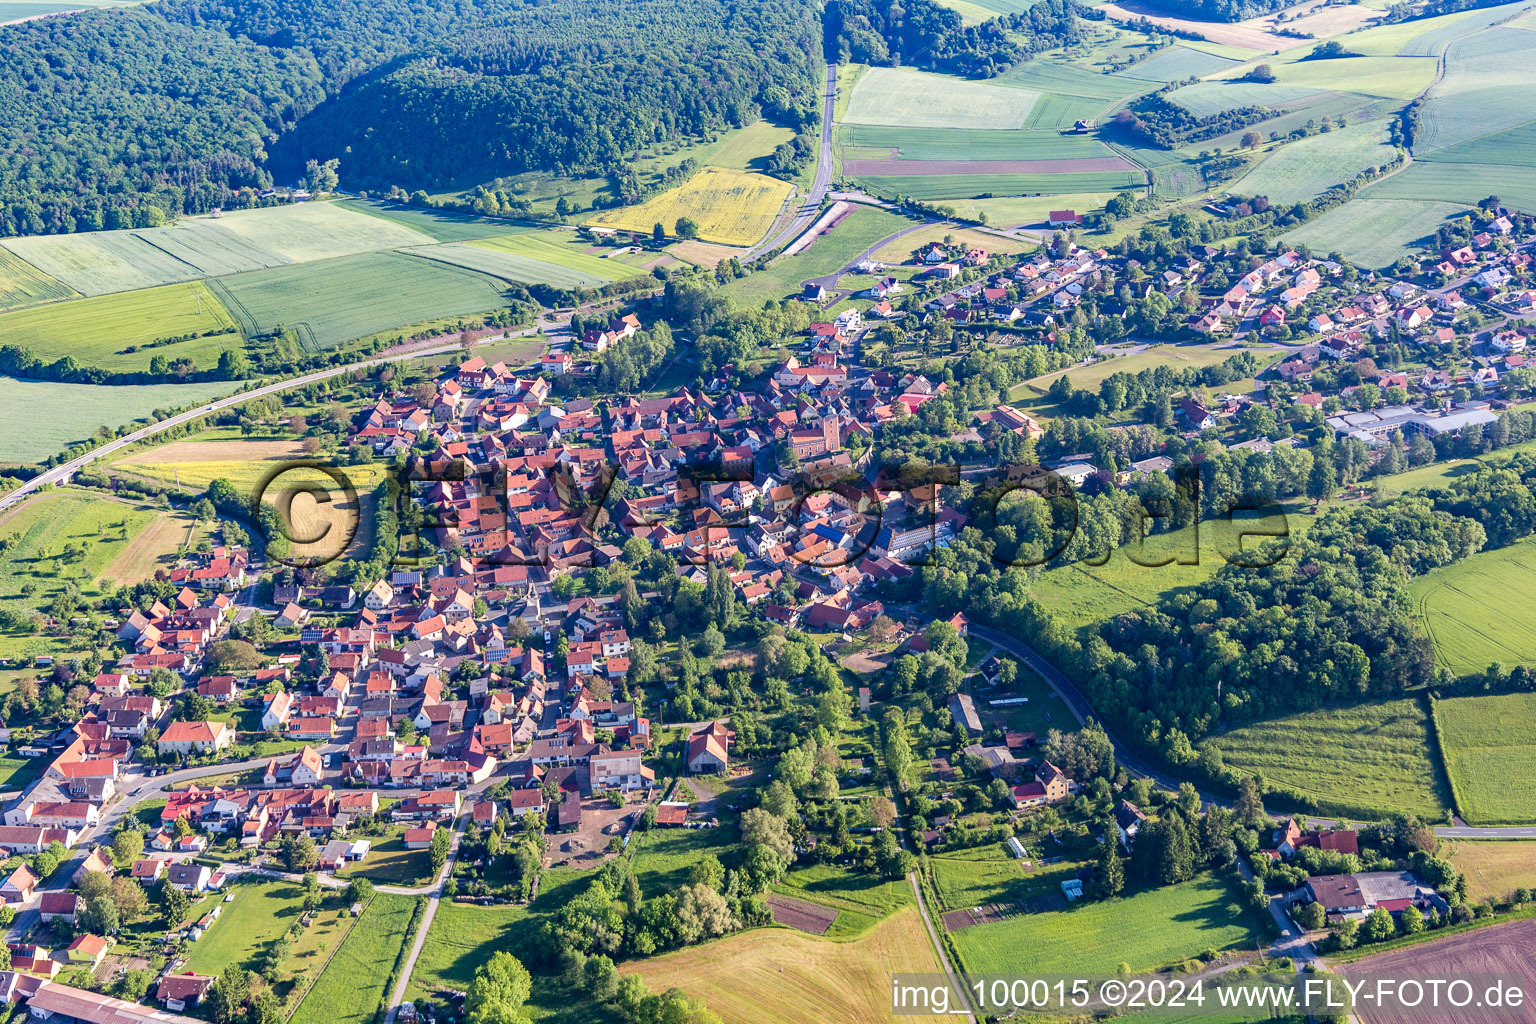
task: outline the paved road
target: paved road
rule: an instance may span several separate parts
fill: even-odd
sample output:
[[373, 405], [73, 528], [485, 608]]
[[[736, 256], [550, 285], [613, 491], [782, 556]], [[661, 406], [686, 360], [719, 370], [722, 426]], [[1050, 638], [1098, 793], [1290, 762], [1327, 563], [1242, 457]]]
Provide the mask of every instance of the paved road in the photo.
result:
[[396, 986], [391, 995], [389, 1007], [385, 1019], [385, 1024], [394, 1024], [399, 1007], [403, 1003], [415, 967], [439, 905], [444, 884], [449, 876], [457, 854], [462, 834], [458, 827], [459, 823], [455, 822], [449, 854], [439, 875], [431, 888], [431, 894], [419, 925], [410, 951]]
[[876, 253], [891, 243], [917, 230], [941, 222], [936, 220], [925, 220], [911, 225], [881, 239], [873, 244], [846, 264], [829, 274], [803, 282], [803, 284], [818, 284], [829, 292], [834, 292], [839, 278], [863, 261], [869, 259]]
[[836, 65], [830, 62], [827, 67], [822, 126], [817, 169], [811, 189], [806, 195], [798, 214], [781, 232], [749, 250], [747, 258], [782, 247], [811, 225], [819, 213], [821, 204], [828, 191], [833, 170], [832, 143], [833, 113], [836, 95]]
[[[972, 636], [1001, 648], [1041, 676], [1061, 697], [1080, 725], [1093, 715], [1092, 707], [1072, 682], [1042, 655], [1027, 644], [1011, 636], [973, 622], [968, 629]], [[1536, 826], [1500, 826], [1478, 827], [1462, 825], [1437, 826], [1434, 833], [1442, 838], [1519, 839], [1536, 839]], [[1161, 788], [1176, 792], [1180, 780], [1157, 770], [1131, 750], [1105, 726], [1105, 730], [1114, 748], [1117, 761], [1131, 772], [1148, 778]], [[1202, 802], [1230, 807], [1231, 801], [1201, 791]], [[1335, 820], [1309, 814], [1307, 819], [1316, 826], [1331, 827], [1339, 823]]]
[[458, 343], [447, 343], [329, 368], [244, 391], [144, 427], [100, 446], [87, 453], [42, 473], [0, 498], [0, 511], [10, 507], [44, 485], [65, 483], [76, 472], [89, 464], [162, 432], [213, 412], [254, 399], [361, 369], [366, 369], [405, 359], [452, 352], [459, 348]]

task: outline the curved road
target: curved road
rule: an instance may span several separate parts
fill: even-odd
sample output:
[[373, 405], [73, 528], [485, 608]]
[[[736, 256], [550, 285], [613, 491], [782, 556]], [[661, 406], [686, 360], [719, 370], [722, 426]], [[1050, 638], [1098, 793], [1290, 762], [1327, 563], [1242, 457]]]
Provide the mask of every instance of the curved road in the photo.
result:
[[836, 64], [827, 64], [821, 135], [817, 169], [811, 189], [807, 194], [796, 217], [781, 232], [749, 249], [746, 259], [750, 259], [783, 246], [811, 225], [819, 213], [821, 204], [828, 191], [833, 170], [832, 143], [833, 113], [836, 95]]
[[[1057, 692], [1081, 726], [1093, 714], [1093, 708], [1072, 682], [1041, 654], [1020, 640], [994, 629], [973, 622], [969, 626], [969, 634], [1005, 651], [1035, 672]], [[1134, 774], [1145, 776], [1161, 788], [1176, 792], [1181, 781], [1156, 769], [1130, 749], [1097, 717], [1111, 742], [1118, 762]], [[1486, 826], [1451, 825], [1434, 827], [1435, 834], [1441, 838], [1536, 839], [1536, 826]], [[1205, 803], [1229, 806], [1231, 802], [1201, 791], [1200, 795]], [[1307, 815], [1309, 822], [1330, 827], [1338, 822], [1318, 816]]]
[[91, 463], [171, 428], [219, 410], [270, 394], [316, 382], [360, 369], [367, 369], [405, 359], [449, 353], [461, 347], [454, 342], [377, 357], [369, 360], [332, 367], [240, 392], [138, 429], [42, 473], [0, 498], [0, 512], [17, 503], [44, 485], [65, 483], [78, 470]]

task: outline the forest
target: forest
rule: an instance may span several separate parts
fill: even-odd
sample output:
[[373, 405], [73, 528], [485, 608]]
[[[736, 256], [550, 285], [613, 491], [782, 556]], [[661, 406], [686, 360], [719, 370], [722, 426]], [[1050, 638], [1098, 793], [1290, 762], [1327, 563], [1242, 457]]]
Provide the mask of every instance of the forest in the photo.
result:
[[1293, 5], [1292, 0], [1152, 0], [1148, 5], [1162, 12], [1178, 17], [1217, 22], [1235, 22], [1266, 15]]
[[452, 3], [442, 0], [312, 5], [266, 0], [236, 5], [169, 0], [153, 6], [89, 11], [0, 28], [0, 127], [13, 144], [0, 151], [0, 235], [154, 226], [179, 214], [254, 205], [262, 188], [299, 179], [308, 160], [337, 158], [346, 188], [433, 187], [530, 170], [609, 174], [649, 144], [740, 126], [765, 115], [799, 128], [816, 118], [822, 56], [816, 9], [798, 0], [770, 0], [747, 9], [714, 0], [663, 3], [653, 0], [595, 8], [568, 0], [542, 4], [510, 0]]
[[1076, 16], [1085, 9], [1073, 0], [1045, 0], [1020, 13], [1002, 15], [975, 26], [963, 26], [959, 13], [928, 0], [831, 0], [824, 15], [825, 48], [828, 60], [839, 59], [879, 65], [906, 65], [957, 74], [991, 78], [1038, 52], [1075, 43], [1080, 37]]

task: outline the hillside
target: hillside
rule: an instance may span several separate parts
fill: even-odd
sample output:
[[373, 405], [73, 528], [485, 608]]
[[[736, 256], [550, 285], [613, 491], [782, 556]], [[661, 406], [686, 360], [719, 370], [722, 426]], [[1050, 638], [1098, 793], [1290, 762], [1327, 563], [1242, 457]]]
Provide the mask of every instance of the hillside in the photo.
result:
[[653, 0], [598, 7], [561, 2], [409, 0], [383, 5], [345, 2], [314, 6], [273, 0], [217, 4], [175, 0], [141, 8], [90, 11], [0, 28], [0, 132], [28, 144], [0, 152], [0, 235], [154, 226], [169, 216], [251, 204], [255, 189], [299, 178], [309, 160], [337, 159], [348, 187], [434, 188], [455, 177], [538, 171], [608, 173], [642, 146], [749, 123], [763, 111], [796, 125], [814, 117], [821, 44], [817, 9], [802, 0], [778, 0], [743, 10], [718, 0], [665, 3]]

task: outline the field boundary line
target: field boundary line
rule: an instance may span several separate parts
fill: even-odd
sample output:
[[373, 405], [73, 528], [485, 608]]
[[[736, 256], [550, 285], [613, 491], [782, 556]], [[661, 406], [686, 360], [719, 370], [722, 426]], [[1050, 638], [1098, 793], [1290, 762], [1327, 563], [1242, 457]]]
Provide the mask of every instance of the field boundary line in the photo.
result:
[[1435, 755], [1435, 762], [1449, 793], [1453, 814], [1466, 821], [1464, 803], [1454, 775], [1451, 771], [1442, 736], [1441, 725], [1438, 718], [1438, 701], [1432, 691], [1426, 691], [1422, 697], [1427, 704], [1427, 721], [1431, 734], [1431, 747]]
[[306, 974], [307, 982], [298, 1000], [285, 1015], [285, 1020], [291, 1020], [314, 987], [319, 978], [329, 966], [332, 960], [356, 927], [361, 918], [376, 897], [376, 895], [369, 898], [369, 902], [356, 917], [351, 917], [345, 932], [316, 970]]

